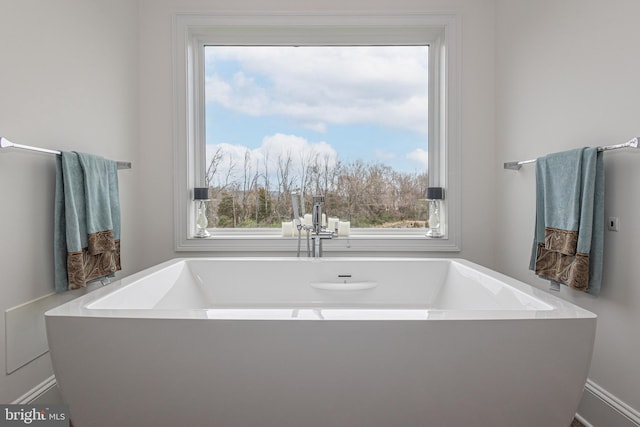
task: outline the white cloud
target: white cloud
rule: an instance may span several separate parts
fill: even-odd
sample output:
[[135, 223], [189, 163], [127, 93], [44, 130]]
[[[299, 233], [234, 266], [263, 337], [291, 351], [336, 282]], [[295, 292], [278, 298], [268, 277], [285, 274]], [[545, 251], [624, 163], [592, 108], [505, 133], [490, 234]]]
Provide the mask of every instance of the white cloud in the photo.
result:
[[205, 77], [205, 94], [207, 101], [213, 101], [218, 103], [229, 109], [253, 116], [257, 116], [264, 115], [264, 111], [268, 110], [270, 102], [269, 95], [265, 90], [256, 84], [253, 78], [248, 77], [242, 72], [235, 73], [230, 81], [226, 81], [215, 75]]
[[426, 169], [428, 166], [428, 151], [420, 148], [417, 149], [407, 154], [406, 157], [408, 159], [413, 160], [424, 166]]
[[[255, 116], [286, 115], [303, 123], [323, 124], [319, 131], [326, 131], [326, 124], [373, 123], [391, 127], [407, 129], [425, 134], [427, 130], [427, 94], [426, 51], [419, 47], [308, 47], [298, 48], [256, 47], [215, 47], [215, 51], [207, 50], [206, 60], [211, 73], [206, 76], [206, 98], [208, 102], [216, 102], [231, 110]], [[216, 60], [237, 61], [242, 71], [223, 78], [224, 70]]]
[[213, 185], [222, 185], [242, 182], [245, 174], [245, 158], [249, 159], [248, 164], [248, 178], [258, 175], [261, 186], [267, 174], [271, 185], [276, 184], [278, 172], [285, 164], [289, 164], [289, 178], [295, 182], [299, 180], [302, 172], [309, 163], [317, 161], [322, 165], [327, 164], [331, 166], [336, 164], [338, 157], [336, 150], [329, 144], [323, 141], [317, 142], [311, 142], [304, 138], [294, 135], [287, 135], [278, 133], [264, 138], [260, 146], [254, 149], [249, 149], [245, 146], [223, 143], [212, 145], [207, 145], [207, 166], [211, 161], [214, 153], [219, 150], [223, 157], [218, 167]]

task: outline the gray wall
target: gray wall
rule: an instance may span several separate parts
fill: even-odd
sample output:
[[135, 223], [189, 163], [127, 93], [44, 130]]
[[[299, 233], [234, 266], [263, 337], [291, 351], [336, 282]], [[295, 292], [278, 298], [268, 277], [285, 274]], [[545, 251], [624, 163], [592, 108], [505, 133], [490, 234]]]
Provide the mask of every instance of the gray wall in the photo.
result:
[[[496, 190], [501, 195], [495, 212], [501, 226], [495, 244], [497, 269], [543, 289], [549, 287], [527, 270], [532, 239], [535, 204], [534, 167], [528, 166], [517, 172], [502, 170], [502, 162], [534, 158], [549, 153], [577, 147], [617, 144], [640, 135], [640, 36], [637, 19], [640, 14], [640, 2], [633, 0], [542, 0], [533, 2], [524, 0], [498, 0], [496, 10], [496, 140], [498, 144], [495, 164]], [[640, 372], [638, 368], [640, 311], [640, 267], [635, 257], [640, 249], [640, 226], [636, 225], [640, 204], [640, 152], [620, 150], [605, 153], [606, 180], [605, 215], [620, 217], [620, 232], [605, 232], [604, 276], [601, 295], [596, 298], [562, 287], [562, 297], [594, 312], [599, 316], [595, 348], [589, 378], [594, 382], [636, 410], [640, 410]]]
[[[90, 1], [74, 0], [39, 1], [34, 0], [0, 0], [0, 134], [16, 143], [60, 150], [75, 150], [98, 154], [112, 159], [133, 161], [134, 170], [119, 173], [122, 208], [122, 276], [138, 270], [135, 219], [137, 212], [138, 123], [137, 4], [128, 0]], [[49, 356], [40, 357], [9, 375], [5, 374], [5, 310], [53, 292], [53, 199], [55, 179], [55, 159], [53, 155], [6, 149], [0, 152], [0, 296], [0, 403], [12, 402], [53, 374]], [[24, 336], [25, 344], [34, 339], [32, 331], [25, 327]]]

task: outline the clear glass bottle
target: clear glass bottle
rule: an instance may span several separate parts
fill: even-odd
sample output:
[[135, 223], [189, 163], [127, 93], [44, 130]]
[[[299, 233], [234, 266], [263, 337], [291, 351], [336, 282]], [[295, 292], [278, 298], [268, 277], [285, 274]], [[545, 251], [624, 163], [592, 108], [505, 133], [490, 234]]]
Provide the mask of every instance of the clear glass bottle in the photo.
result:
[[208, 224], [208, 219], [206, 213], [207, 207], [207, 203], [209, 199], [208, 193], [209, 189], [205, 187], [200, 188], [194, 188], [194, 201], [197, 205], [196, 210], [197, 214], [196, 219], [196, 227], [197, 231], [194, 237], [199, 238], [205, 238], [210, 236], [210, 234], [207, 230]]
[[428, 209], [428, 230], [426, 234], [427, 237], [436, 238], [440, 238], [444, 236], [443, 212], [444, 188], [440, 187], [428, 187], [427, 191]]

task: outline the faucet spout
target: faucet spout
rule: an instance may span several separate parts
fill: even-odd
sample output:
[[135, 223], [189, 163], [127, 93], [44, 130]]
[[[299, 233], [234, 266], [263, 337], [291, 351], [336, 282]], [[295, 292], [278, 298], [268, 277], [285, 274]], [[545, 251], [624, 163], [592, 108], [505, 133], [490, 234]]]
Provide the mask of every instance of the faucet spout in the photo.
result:
[[319, 234], [322, 230], [322, 205], [324, 202], [324, 196], [314, 196], [313, 199], [312, 222], [313, 230], [314, 234]]
[[313, 199], [312, 222], [312, 239], [314, 240], [313, 249], [313, 257], [317, 258], [322, 257], [323, 246], [322, 241], [326, 239], [331, 239], [336, 237], [335, 233], [326, 229], [323, 225], [322, 220], [322, 205], [324, 202], [324, 196], [314, 196]]

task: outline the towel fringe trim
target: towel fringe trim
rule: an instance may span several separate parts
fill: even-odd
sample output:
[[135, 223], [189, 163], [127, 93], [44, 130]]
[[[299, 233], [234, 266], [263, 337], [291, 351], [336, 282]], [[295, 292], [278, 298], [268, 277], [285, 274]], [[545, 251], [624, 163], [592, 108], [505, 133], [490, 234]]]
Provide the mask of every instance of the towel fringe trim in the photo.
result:
[[548, 279], [554, 280], [578, 290], [587, 291], [589, 287], [589, 254], [581, 253], [575, 253], [575, 255], [568, 255], [559, 251], [546, 248], [544, 243], [538, 243], [535, 264], [535, 273]]
[[[99, 237], [96, 240], [101, 242], [99, 253], [92, 254], [90, 247], [84, 248], [80, 251], [67, 253], [67, 267], [69, 286], [69, 290], [77, 289], [86, 287], [87, 282], [102, 277], [111, 275], [117, 271], [121, 271], [120, 252], [120, 240], [111, 240], [111, 244], [106, 244], [105, 232], [101, 232]], [[91, 243], [91, 235], [89, 235]]]

